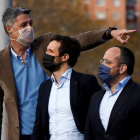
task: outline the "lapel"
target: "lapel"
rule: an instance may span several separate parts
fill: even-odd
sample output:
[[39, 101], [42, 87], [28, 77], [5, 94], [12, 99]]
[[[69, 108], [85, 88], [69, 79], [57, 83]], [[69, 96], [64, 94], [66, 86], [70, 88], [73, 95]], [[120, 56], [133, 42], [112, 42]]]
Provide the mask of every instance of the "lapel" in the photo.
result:
[[103, 126], [100, 118], [99, 111], [100, 107], [99, 109], [101, 101], [106, 91], [105, 90], [104, 88], [103, 90], [102, 90], [99, 92], [97, 97], [95, 101], [94, 100], [95, 104], [94, 102], [95, 117], [97, 117], [95, 119], [97, 122], [97, 124], [99, 128], [98, 131], [99, 129], [101, 133], [104, 134], [105, 130]]
[[32, 52], [33, 52], [35, 56], [42, 68], [49, 77], [51, 76], [51, 73], [46, 69], [45, 68], [43, 65], [42, 60], [45, 53], [43, 49], [42, 43], [40, 46], [35, 46], [39, 44], [33, 43], [31, 45]]
[[72, 113], [73, 113], [74, 119], [78, 120], [77, 111], [77, 105], [78, 91], [78, 73], [73, 70], [72, 71], [70, 82], [70, 102]]
[[47, 127], [44, 129], [49, 130], [48, 126], [49, 128], [49, 118], [48, 107], [50, 94], [52, 85], [52, 82], [50, 78], [48, 81], [47, 79], [47, 83], [46, 81], [45, 86], [43, 86], [44, 90], [42, 91], [44, 91], [42, 97], [43, 101], [42, 102], [43, 114], [46, 116], [44, 117], [45, 121], [44, 119], [45, 125], [43, 126]]
[[48, 104], [51, 90], [52, 86], [52, 82], [50, 78], [48, 81], [47, 79], [47, 82], [45, 84], [45, 88], [42, 96], [44, 101], [45, 102], [42, 102], [44, 107], [47, 107], [47, 109], [44, 109], [48, 111]]
[[110, 127], [113, 120], [117, 113], [125, 103], [129, 97], [132, 93], [134, 89], [133, 86], [134, 88], [134, 82], [130, 79], [123, 90], [122, 91], [120, 95], [115, 103], [111, 112], [108, 124], [107, 131], [109, 130], [109, 126]]
[[10, 44], [2, 51], [2, 55], [0, 56], [0, 60], [1, 64], [0, 62], [0, 67], [2, 70], [3, 74], [5, 78], [6, 84], [7, 84], [9, 88], [8, 89], [10, 90], [11, 94], [7, 96], [9, 97], [7, 98], [11, 97], [15, 99], [16, 103], [17, 103], [16, 89], [15, 84], [13, 73], [12, 64], [11, 65], [10, 50]]

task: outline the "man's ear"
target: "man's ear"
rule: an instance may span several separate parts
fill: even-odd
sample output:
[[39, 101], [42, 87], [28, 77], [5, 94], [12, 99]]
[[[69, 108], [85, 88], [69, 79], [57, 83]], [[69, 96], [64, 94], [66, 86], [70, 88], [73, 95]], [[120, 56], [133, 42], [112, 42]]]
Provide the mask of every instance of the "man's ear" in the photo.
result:
[[6, 30], [8, 33], [8, 35], [12, 33], [12, 27], [10, 25], [6, 25]]
[[69, 54], [64, 54], [62, 58], [63, 61], [67, 61], [69, 58]]
[[127, 65], [126, 64], [122, 64], [120, 67], [120, 72], [121, 74], [126, 72], [127, 70]]

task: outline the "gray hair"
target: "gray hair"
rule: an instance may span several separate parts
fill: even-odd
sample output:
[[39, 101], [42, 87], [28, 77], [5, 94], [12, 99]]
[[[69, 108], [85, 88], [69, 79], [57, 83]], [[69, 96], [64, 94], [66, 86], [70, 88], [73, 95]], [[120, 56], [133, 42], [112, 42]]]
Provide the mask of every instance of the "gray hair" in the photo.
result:
[[11, 7], [7, 8], [4, 12], [2, 16], [2, 20], [4, 28], [6, 33], [8, 34], [7, 30], [6, 29], [6, 25], [8, 25], [12, 27], [17, 17], [18, 16], [22, 14], [29, 14], [30, 15], [31, 10], [19, 7]]

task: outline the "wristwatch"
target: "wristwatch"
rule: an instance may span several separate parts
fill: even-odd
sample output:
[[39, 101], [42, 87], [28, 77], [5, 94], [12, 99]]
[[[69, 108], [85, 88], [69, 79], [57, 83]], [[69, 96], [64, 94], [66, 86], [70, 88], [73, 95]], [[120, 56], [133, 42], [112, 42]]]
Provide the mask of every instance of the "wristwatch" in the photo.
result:
[[113, 30], [117, 30], [117, 28], [113, 27], [109, 27], [108, 30], [108, 38], [111, 38], [109, 39], [113, 38], [111, 35], [111, 31]]

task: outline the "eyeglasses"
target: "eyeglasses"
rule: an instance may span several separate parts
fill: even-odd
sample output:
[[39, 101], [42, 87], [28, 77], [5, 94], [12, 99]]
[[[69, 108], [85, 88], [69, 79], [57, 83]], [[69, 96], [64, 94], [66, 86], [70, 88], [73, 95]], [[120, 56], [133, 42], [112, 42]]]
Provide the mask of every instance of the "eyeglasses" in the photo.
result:
[[122, 64], [124, 63], [113, 62], [107, 59], [101, 59], [100, 61], [101, 65], [104, 61], [105, 64], [112, 64], [115, 63]]

